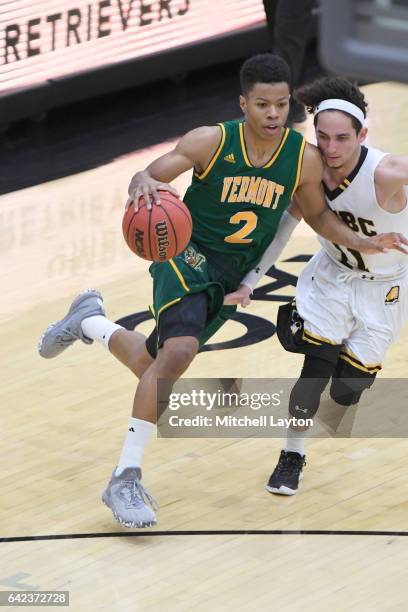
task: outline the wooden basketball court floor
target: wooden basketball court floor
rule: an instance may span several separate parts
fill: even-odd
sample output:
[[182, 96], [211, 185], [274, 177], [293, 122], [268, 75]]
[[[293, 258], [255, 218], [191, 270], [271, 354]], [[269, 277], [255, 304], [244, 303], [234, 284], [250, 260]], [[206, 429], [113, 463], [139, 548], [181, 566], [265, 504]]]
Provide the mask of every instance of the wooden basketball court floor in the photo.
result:
[[[136, 381], [102, 346], [78, 344], [55, 360], [41, 360], [37, 354], [37, 341], [44, 328], [63, 313], [74, 295], [87, 286], [101, 289], [111, 319], [145, 310], [150, 301], [149, 265], [128, 252], [121, 236], [121, 220], [129, 176], [172, 145], [168, 142], [117, 160], [107, 166], [4, 196], [0, 199], [1, 237], [1, 414], [0, 477], [1, 495], [0, 590], [70, 590], [70, 610], [142, 611], [181, 610], [322, 610], [403, 611], [407, 610], [408, 516], [407, 439], [316, 439], [308, 441], [305, 479], [297, 497], [270, 496], [264, 487], [282, 444], [278, 439], [153, 439], [144, 457], [144, 482], [160, 504], [158, 527], [142, 531], [121, 529], [99, 498], [120, 453]], [[199, 354], [186, 375], [193, 377], [297, 377], [302, 358], [284, 353], [275, 336], [252, 346]], [[389, 83], [366, 86], [370, 109], [370, 144], [390, 151], [408, 154], [408, 87]], [[297, 275], [305, 263], [282, 260], [315, 252], [319, 243], [303, 223], [284, 251], [278, 268]], [[390, 350], [381, 377], [406, 377], [408, 359], [408, 327]], [[274, 322], [279, 302], [255, 301], [247, 311]], [[242, 325], [231, 321], [216, 338], [224, 341], [242, 334]], [[182, 192], [190, 177], [185, 176], [175, 183]], [[150, 320], [139, 327], [147, 332], [152, 328]], [[295, 292], [290, 286], [283, 291], [289, 296]]]

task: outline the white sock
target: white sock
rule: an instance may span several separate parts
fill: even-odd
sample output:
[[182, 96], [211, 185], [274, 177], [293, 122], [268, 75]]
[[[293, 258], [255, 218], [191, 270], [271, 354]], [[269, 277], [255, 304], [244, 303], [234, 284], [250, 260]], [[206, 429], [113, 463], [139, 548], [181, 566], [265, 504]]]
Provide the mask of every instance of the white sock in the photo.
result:
[[110, 338], [115, 331], [119, 329], [124, 329], [123, 327], [113, 322], [101, 315], [87, 317], [81, 323], [82, 330], [85, 335], [92, 340], [96, 340], [104, 344], [107, 349]]
[[305, 438], [303, 432], [295, 431], [290, 428], [289, 427], [287, 431], [287, 435], [286, 444], [284, 450], [291, 452], [296, 452], [303, 456], [305, 455]]
[[116, 476], [120, 475], [123, 470], [129, 467], [140, 467], [144, 449], [156, 427], [154, 423], [132, 417], [130, 417], [129, 420], [128, 431], [125, 440], [118, 466], [116, 470]]

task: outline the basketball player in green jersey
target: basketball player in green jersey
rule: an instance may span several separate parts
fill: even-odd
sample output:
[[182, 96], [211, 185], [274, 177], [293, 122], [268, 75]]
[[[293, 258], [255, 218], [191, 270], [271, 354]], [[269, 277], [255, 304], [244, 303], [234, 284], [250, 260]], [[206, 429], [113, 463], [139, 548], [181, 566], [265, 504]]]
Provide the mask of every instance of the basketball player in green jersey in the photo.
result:
[[89, 344], [94, 340], [102, 341], [112, 354], [134, 372], [140, 380], [135, 394], [134, 407], [121, 457], [102, 498], [119, 522], [130, 528], [155, 524], [154, 503], [141, 484], [141, 460], [144, 449], [154, 429], [157, 411], [157, 379], [175, 380], [184, 373], [203, 343], [232, 315], [236, 307], [223, 305], [224, 295], [236, 289], [242, 277], [256, 265], [277, 230], [281, 218], [295, 191], [305, 220], [324, 237], [344, 246], [368, 253], [375, 253], [393, 245], [394, 238], [384, 235], [361, 239], [332, 213], [325, 203], [322, 187], [323, 164], [317, 149], [306, 143], [300, 134], [285, 127], [289, 108], [289, 68], [281, 58], [266, 53], [249, 59], [242, 66], [240, 104], [245, 120], [228, 122], [212, 127], [201, 127], [186, 134], [172, 151], [151, 163], [146, 170], [136, 173], [130, 184], [128, 205], [136, 208], [140, 196], [144, 196], [149, 206], [160, 205], [160, 190], [174, 191], [169, 183], [185, 171], [193, 168], [193, 178], [184, 198], [192, 214], [193, 224], [192, 239], [186, 250], [170, 261], [152, 265], [150, 271], [153, 278], [153, 312], [156, 322], [156, 329], [147, 340], [142, 334], [126, 330], [105, 318], [101, 295], [95, 291], [87, 291], [76, 298], [64, 319], [47, 329], [40, 340], [39, 353], [47, 358], [56, 356], [77, 339]]

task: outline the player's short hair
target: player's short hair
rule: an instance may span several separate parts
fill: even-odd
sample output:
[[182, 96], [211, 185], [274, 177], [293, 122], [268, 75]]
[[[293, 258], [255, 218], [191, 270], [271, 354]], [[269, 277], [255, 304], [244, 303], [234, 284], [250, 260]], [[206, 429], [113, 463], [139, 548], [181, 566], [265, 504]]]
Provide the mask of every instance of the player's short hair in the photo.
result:
[[241, 93], [245, 96], [249, 93], [256, 83], [266, 83], [270, 84], [279, 83], [287, 83], [289, 87], [291, 79], [289, 66], [284, 59], [279, 56], [267, 53], [252, 56], [243, 63], [240, 72]]
[[[328, 76], [297, 88], [294, 92], [294, 98], [299, 102], [305, 105], [309, 113], [313, 113], [315, 109], [323, 100], [335, 98], [345, 100], [357, 106], [363, 113], [365, 118], [367, 114], [367, 104], [363, 92], [359, 89], [357, 85], [342, 77], [336, 77]], [[351, 120], [356, 133], [359, 133], [363, 126], [357, 118], [342, 110]], [[314, 119], [314, 124], [316, 125], [318, 114]]]

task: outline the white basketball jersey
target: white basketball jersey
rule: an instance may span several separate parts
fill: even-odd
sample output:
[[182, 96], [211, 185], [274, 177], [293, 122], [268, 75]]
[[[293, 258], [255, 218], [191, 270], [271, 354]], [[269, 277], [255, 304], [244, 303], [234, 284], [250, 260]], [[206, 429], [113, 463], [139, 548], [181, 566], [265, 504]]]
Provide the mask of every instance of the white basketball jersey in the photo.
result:
[[[398, 232], [408, 236], [408, 205], [398, 213], [390, 213], [381, 208], [377, 201], [374, 178], [375, 169], [386, 153], [373, 148], [363, 146], [358, 164], [346, 179], [335, 189], [331, 191], [325, 186], [326, 199], [328, 206], [360, 236], [364, 238], [387, 232]], [[408, 256], [393, 250], [383, 254], [367, 255], [335, 244], [319, 236], [320, 242], [329, 256], [345, 268], [372, 272], [372, 274], [398, 277], [408, 272]]]

